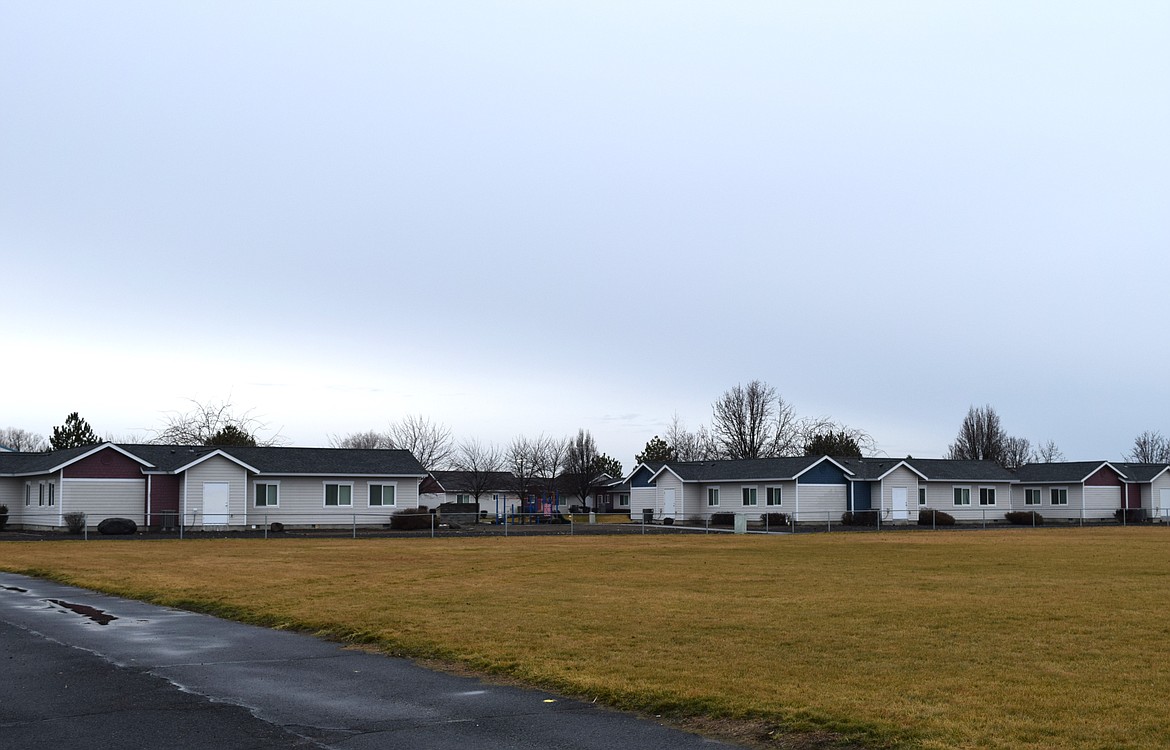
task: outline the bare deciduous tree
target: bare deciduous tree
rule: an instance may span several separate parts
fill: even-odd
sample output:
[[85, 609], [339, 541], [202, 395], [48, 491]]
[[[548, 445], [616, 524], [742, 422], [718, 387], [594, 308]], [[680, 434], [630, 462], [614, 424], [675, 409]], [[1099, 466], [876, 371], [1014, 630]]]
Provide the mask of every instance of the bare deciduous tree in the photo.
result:
[[1126, 460], [1136, 463], [1170, 463], [1170, 441], [1158, 431], [1145, 430], [1135, 438], [1133, 447], [1125, 456]]
[[545, 498], [555, 498], [560, 489], [561, 477], [569, 451], [570, 439], [563, 437], [558, 438], [542, 436], [535, 442], [536, 472], [542, 481]]
[[409, 415], [397, 422], [391, 424], [386, 435], [388, 447], [408, 450], [428, 471], [448, 468], [454, 451], [454, 445], [450, 429], [446, 426], [420, 415]]
[[684, 461], [703, 461], [718, 458], [718, 452], [712, 438], [705, 426], [701, 426], [694, 432], [689, 431], [676, 412], [672, 418], [672, 422], [665, 432], [665, 441], [673, 452], [673, 460]]
[[569, 488], [577, 494], [585, 505], [589, 506], [588, 498], [593, 485], [593, 481], [599, 473], [597, 469], [597, 463], [600, 456], [597, 450], [596, 443], [590, 431], [581, 428], [578, 432], [576, 437], [569, 441], [567, 453], [564, 464], [567, 477], [572, 486]]
[[732, 459], [754, 459], [766, 455], [773, 450], [777, 435], [773, 421], [776, 416], [777, 398], [775, 388], [759, 380], [753, 380], [745, 386], [738, 384], [725, 392], [713, 405], [712, 431], [722, 456]]
[[949, 448], [947, 457], [954, 460], [988, 460], [1003, 464], [1005, 453], [1005, 446], [1008, 436], [1003, 429], [998, 415], [991, 405], [981, 407], [970, 407], [967, 415], [962, 422], [957, 438]]
[[537, 470], [539, 448], [537, 442], [524, 436], [516, 436], [505, 451], [505, 462], [512, 475], [512, 485], [509, 489], [513, 491], [523, 500], [533, 491]]
[[1004, 440], [1001, 464], [1006, 468], [1013, 470], [1033, 460], [1034, 453], [1030, 442], [1027, 438], [1015, 437], [1008, 437]]
[[4, 446], [18, 452], [43, 452], [49, 449], [48, 439], [41, 435], [21, 428], [9, 427], [0, 431], [0, 445]]
[[469, 439], [461, 443], [456, 447], [451, 464], [454, 469], [464, 473], [462, 485], [478, 504], [481, 496], [490, 490], [500, 488], [495, 486], [504, 462], [503, 452], [494, 444], [482, 443], [476, 439]]
[[1053, 440], [1049, 439], [1038, 444], [1031, 460], [1036, 463], [1055, 463], [1063, 461], [1066, 457]]
[[278, 433], [268, 438], [260, 438], [259, 433], [268, 429], [268, 425], [255, 417], [250, 410], [236, 415], [230, 401], [214, 402], [199, 402], [189, 399], [193, 406], [188, 412], [169, 412], [165, 418], [165, 426], [156, 432], [151, 442], [159, 444], [186, 445], [209, 445], [228, 428], [233, 433], [249, 436], [257, 445], [266, 446], [282, 445], [284, 441]]
[[373, 430], [353, 433], [343, 436], [336, 434], [329, 434], [328, 439], [330, 447], [337, 448], [364, 449], [377, 449], [390, 447], [388, 439], [386, 435]]

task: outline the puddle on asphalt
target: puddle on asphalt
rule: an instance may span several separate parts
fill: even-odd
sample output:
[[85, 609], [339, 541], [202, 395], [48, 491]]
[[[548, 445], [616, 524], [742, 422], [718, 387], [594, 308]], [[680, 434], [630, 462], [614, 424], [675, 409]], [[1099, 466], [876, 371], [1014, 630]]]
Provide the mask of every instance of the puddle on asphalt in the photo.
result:
[[77, 604], [55, 599], [47, 599], [44, 601], [65, 609], [87, 618], [100, 625], [106, 625], [118, 618], [103, 611], [87, 605]]
[[27, 589], [22, 588], [14, 586], [10, 586], [4, 585], [6, 586], [0, 586], [0, 589], [16, 592], [23, 593], [27, 593]]

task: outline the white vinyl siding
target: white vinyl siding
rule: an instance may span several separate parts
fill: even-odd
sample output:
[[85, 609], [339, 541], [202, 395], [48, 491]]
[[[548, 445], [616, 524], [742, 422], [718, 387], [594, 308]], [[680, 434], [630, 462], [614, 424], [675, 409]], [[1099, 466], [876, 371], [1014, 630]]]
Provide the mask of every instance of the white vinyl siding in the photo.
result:
[[200, 523], [204, 509], [203, 488], [204, 483], [225, 483], [229, 485], [227, 525], [243, 525], [248, 514], [252, 509], [248, 507], [252, 497], [248, 493], [247, 471], [240, 465], [222, 456], [213, 456], [187, 470], [180, 484], [181, 493], [185, 492], [181, 506], [186, 523]]
[[[318, 476], [295, 476], [282, 475], [271, 477], [256, 477], [257, 482], [280, 482], [279, 508], [252, 508], [248, 520], [249, 524], [265, 524], [278, 521], [287, 525], [309, 525], [352, 524], [355, 519], [358, 524], [382, 524], [388, 522], [389, 514], [395, 510], [406, 508], [415, 508], [419, 506], [418, 481], [413, 478], [325, 478]], [[353, 506], [323, 506], [323, 486], [325, 482], [351, 484], [355, 501]], [[395, 507], [367, 507], [370, 484], [384, 485], [395, 484]]]
[[1122, 488], [1115, 486], [1086, 486], [1084, 490], [1085, 518], [1111, 518], [1117, 510], [1121, 508]]
[[[60, 504], [62, 513], [79, 511], [86, 513], [86, 524], [92, 528], [106, 518], [115, 517], [127, 518], [142, 526], [145, 521], [145, 479], [67, 479], [62, 481]], [[56, 517], [56, 509], [45, 508], [51, 511]]]
[[[892, 471], [882, 479], [881, 484], [880, 506], [876, 503], [873, 505], [887, 511], [893, 511], [893, 492], [895, 487], [904, 487], [907, 491], [907, 506], [918, 493], [919, 476], [904, 466], [900, 466]], [[802, 497], [801, 509], [803, 510], [803, 499]]]
[[[797, 521], [815, 524], [831, 521], [835, 525], [847, 508], [847, 486], [832, 484], [798, 484], [798, 485], [786, 487], [785, 510], [797, 516]], [[796, 502], [799, 502], [799, 512], [796, 513]]]

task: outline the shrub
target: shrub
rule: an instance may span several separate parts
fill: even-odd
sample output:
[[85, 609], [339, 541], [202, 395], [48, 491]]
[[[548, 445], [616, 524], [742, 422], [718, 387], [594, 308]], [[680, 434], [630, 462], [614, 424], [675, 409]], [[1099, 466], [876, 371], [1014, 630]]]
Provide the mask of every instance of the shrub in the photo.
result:
[[68, 512], [63, 515], [63, 519], [70, 534], [79, 535], [84, 531], [85, 523], [85, 514], [81, 512]]
[[765, 527], [769, 529], [781, 527], [788, 527], [791, 522], [789, 514], [778, 512], [771, 512], [764, 514], [761, 518], [761, 522]]
[[1138, 523], [1145, 520], [1145, 514], [1144, 509], [1138, 508], [1123, 509], [1119, 507], [1114, 514], [1114, 518], [1120, 523]]
[[710, 518], [710, 525], [715, 526], [734, 526], [735, 518], [735, 514], [730, 512], [718, 512], [712, 514]]
[[391, 516], [390, 529], [395, 530], [409, 530], [430, 529], [432, 525], [431, 513], [426, 506], [421, 506], [416, 509], [404, 509], [394, 512]]
[[918, 525], [923, 526], [954, 526], [956, 522], [954, 517], [950, 514], [945, 512], [925, 508], [919, 510], [918, 521]]
[[1043, 524], [1043, 517], [1035, 511], [1013, 511], [1005, 514], [1005, 518], [1009, 523], [1018, 525], [1039, 526]]
[[879, 512], [875, 510], [868, 510], [864, 511], [845, 512], [842, 517], [842, 524], [849, 526], [877, 526], [879, 519]]
[[0, 504], [0, 531], [4, 530], [8, 522], [9, 516], [9, 512], [8, 508], [6, 504]]
[[270, 524], [269, 531], [272, 533], [279, 533], [284, 531], [284, 524], [280, 522], [273, 522]]

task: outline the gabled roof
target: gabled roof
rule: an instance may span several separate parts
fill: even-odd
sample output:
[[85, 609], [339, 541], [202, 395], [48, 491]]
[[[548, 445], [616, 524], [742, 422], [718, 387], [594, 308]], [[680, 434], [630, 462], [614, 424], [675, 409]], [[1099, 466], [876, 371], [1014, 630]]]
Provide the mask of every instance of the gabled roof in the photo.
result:
[[850, 469], [839, 462], [826, 456], [802, 456], [777, 458], [707, 461], [695, 462], [670, 462], [663, 465], [650, 479], [655, 479], [664, 472], [669, 471], [685, 482], [792, 480], [826, 460], [835, 465], [848, 475], [852, 473]]
[[1170, 470], [1170, 464], [1162, 463], [1120, 463], [1112, 465], [1123, 471], [1127, 478], [1135, 482], [1151, 482], [1163, 473]]
[[[474, 491], [475, 477], [473, 472], [461, 471], [433, 471], [429, 473], [439, 485], [439, 491], [448, 492], [465, 492]], [[499, 471], [495, 472], [485, 472], [483, 487], [488, 491], [506, 491], [515, 486], [515, 476], [509, 471]]]
[[1015, 481], [1017, 475], [993, 461], [938, 459], [925, 459], [909, 458], [905, 461], [928, 480], [947, 481], [987, 481], [1010, 482]]
[[868, 481], [878, 481], [896, 469], [903, 466], [923, 479], [928, 479], [922, 472], [916, 469], [905, 459], [881, 458], [844, 458], [839, 460], [854, 474], [853, 479]]
[[1102, 468], [1108, 467], [1117, 473], [1123, 480], [1129, 478], [1124, 471], [1106, 461], [1085, 461], [1081, 462], [1037, 463], [1028, 464], [1020, 467], [1016, 470], [1016, 475], [1021, 483], [1082, 483]]
[[370, 476], [402, 475], [424, 477], [427, 473], [409, 451], [390, 449], [315, 448], [251, 446], [190, 446], [135, 444], [122, 446], [128, 451], [149, 461], [164, 472], [174, 472], [218, 454], [258, 473], [267, 475]]
[[19, 476], [53, 473], [106, 449], [110, 449], [120, 453], [146, 467], [150, 467], [151, 463], [115, 444], [106, 442], [73, 448], [40, 453], [14, 452], [6, 452], [0, 455], [0, 474]]

